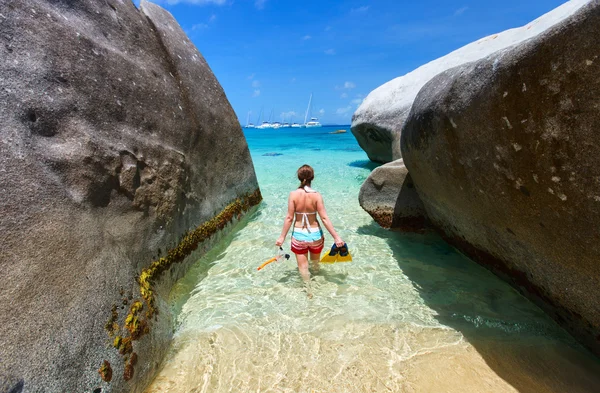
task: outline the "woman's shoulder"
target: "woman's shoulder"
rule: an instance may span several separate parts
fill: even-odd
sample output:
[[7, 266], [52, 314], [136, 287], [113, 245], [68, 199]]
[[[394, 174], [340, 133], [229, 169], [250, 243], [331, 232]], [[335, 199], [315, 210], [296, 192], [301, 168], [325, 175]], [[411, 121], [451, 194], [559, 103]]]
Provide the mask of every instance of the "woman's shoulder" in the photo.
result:
[[289, 194], [289, 197], [292, 198], [296, 198], [300, 193], [300, 189], [294, 189], [296, 190], [292, 190]]

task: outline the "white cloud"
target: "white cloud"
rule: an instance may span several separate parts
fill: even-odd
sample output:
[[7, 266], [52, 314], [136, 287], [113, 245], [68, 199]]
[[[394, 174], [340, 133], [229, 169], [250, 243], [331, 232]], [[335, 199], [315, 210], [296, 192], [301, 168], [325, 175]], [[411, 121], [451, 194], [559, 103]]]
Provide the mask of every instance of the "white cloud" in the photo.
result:
[[355, 13], [360, 12], [365, 12], [371, 7], [369, 6], [362, 6], [357, 8], [353, 8], [352, 7], [351, 12]]
[[351, 104], [352, 104], [356, 106], [357, 108], [362, 104], [363, 100], [362, 98], [358, 98], [353, 100], [352, 99]]
[[308, 40], [312, 38], [310, 35], [306, 35], [301, 38], [304, 40]]
[[249, 75], [247, 79], [252, 80], [255, 76], [257, 74], [253, 73], [250, 75]]
[[286, 119], [290, 120], [289, 119], [294, 117], [298, 115], [297, 114], [295, 111], [289, 111], [287, 112], [283, 112], [279, 115], [283, 118]]
[[264, 8], [265, 4], [268, 1], [266, 0], [256, 0], [255, 3], [255, 7], [260, 10]]
[[346, 94], [345, 92], [341, 94], [340, 98], [344, 98], [343, 99], [348, 97], [347, 92]]
[[199, 23], [195, 24], [191, 27], [191, 31], [196, 31], [208, 29], [210, 27], [209, 24], [213, 23], [216, 19], [216, 15], [214, 14], [212, 14], [208, 20], [208, 22], [206, 23]]
[[329, 50], [326, 50], [323, 52], [327, 55], [335, 55], [336, 53], [334, 49], [327, 49]]
[[355, 83], [350, 81], [346, 81], [342, 86], [338, 85], [335, 86], [335, 90], [339, 90], [348, 89], [348, 90], [352, 89], [356, 87]]
[[343, 108], [339, 108], [336, 110], [336, 114], [340, 115], [344, 115], [351, 111], [352, 110], [352, 106], [348, 106]]
[[319, 113], [321, 116], [325, 114], [325, 110], [324, 109], [320, 109], [319, 112]]
[[259, 89], [255, 89], [257, 90], [254, 90], [252, 97], [256, 97], [260, 96], [260, 92], [261, 93]]
[[469, 7], [465, 6], [458, 9], [454, 12], [454, 16], [459, 16], [461, 15], [469, 9]]
[[252, 83], [252, 87], [255, 88], [261, 87], [260, 86], [260, 82], [257, 80], [253, 80]]

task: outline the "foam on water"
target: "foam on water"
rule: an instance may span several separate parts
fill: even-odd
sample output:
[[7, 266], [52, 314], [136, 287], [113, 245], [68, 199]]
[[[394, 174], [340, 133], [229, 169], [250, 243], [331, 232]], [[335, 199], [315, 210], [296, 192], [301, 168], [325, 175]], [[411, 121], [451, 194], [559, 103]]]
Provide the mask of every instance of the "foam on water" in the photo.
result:
[[[173, 344], [160, 372], [146, 392], [345, 392], [384, 391], [534, 391], [538, 392], [591, 391], [600, 384], [600, 366], [597, 359], [588, 354], [541, 311], [485, 269], [466, 258], [433, 234], [419, 235], [394, 233], [380, 229], [358, 204], [358, 190], [373, 167], [350, 133], [328, 134], [337, 128], [314, 129], [246, 130], [246, 134], [264, 199], [258, 209], [197, 263], [173, 289], [170, 301], [177, 317]], [[350, 246], [354, 262], [325, 265], [312, 278], [313, 299], [307, 297], [294, 260], [271, 264], [259, 272], [255, 268], [276, 253], [274, 243], [280, 233], [290, 191], [298, 185], [294, 170], [306, 162], [315, 168], [316, 176], [312, 186], [323, 194], [328, 212], [339, 234]], [[326, 232], [326, 244], [332, 244], [332, 237]]]

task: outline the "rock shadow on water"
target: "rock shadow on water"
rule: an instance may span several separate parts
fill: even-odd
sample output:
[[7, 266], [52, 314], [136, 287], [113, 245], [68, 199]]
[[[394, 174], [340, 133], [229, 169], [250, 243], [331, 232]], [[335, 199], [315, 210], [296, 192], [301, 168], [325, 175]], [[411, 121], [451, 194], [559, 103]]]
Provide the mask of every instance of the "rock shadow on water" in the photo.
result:
[[184, 276], [174, 284], [171, 290], [171, 295], [169, 300], [171, 309], [176, 318], [181, 312], [183, 307], [195, 292], [194, 290], [203, 279], [207, 276], [210, 269], [222, 259], [227, 257], [226, 251], [228, 246], [250, 222], [258, 220], [262, 214], [262, 207], [265, 203], [263, 200], [259, 205], [245, 215], [240, 221], [236, 223], [232, 231], [216, 242], [214, 247], [209, 250], [204, 256], [192, 265]]
[[358, 233], [382, 238], [386, 240], [400, 268], [413, 284], [425, 304], [436, 312], [436, 318], [440, 323], [460, 332], [498, 376], [520, 392], [595, 392], [600, 384], [600, 360], [580, 345], [540, 309], [507, 284], [445, 242], [434, 231], [421, 234], [387, 231], [374, 223], [358, 228]]
[[353, 161], [347, 164], [351, 167], [362, 168], [367, 169], [372, 171], [374, 169], [382, 165], [379, 163], [374, 162], [370, 160], [356, 160], [358, 161]]

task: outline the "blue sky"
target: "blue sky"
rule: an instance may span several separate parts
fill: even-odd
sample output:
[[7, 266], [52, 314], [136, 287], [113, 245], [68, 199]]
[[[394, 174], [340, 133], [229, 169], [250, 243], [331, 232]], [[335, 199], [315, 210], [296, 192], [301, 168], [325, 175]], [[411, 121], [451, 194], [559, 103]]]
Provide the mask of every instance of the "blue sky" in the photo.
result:
[[293, 1], [274, 0], [154, 0], [171, 12], [206, 59], [225, 91], [242, 124], [246, 123], [247, 113], [251, 112], [250, 121], [256, 123], [262, 107], [266, 120], [273, 112], [273, 120], [281, 121], [284, 113], [286, 120], [303, 121], [310, 93], [313, 93], [312, 115], [319, 117], [323, 124], [349, 124], [353, 113], [360, 101], [372, 90], [386, 82], [482, 37], [525, 24], [565, 2], [561, 0], [504, 0], [500, 1], [426, 0], [417, 1], [391, 0], [358, 1], [318, 0]]

